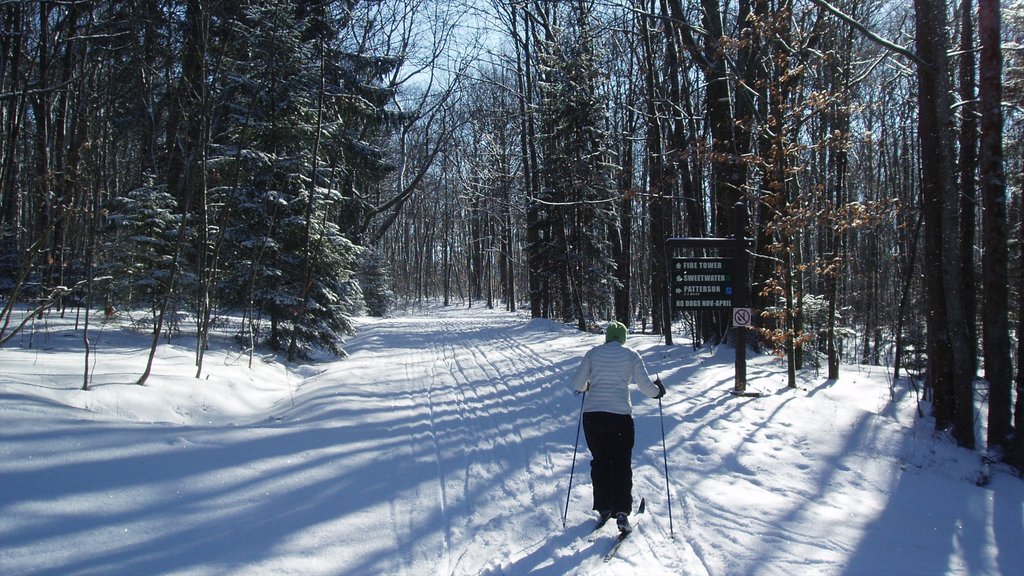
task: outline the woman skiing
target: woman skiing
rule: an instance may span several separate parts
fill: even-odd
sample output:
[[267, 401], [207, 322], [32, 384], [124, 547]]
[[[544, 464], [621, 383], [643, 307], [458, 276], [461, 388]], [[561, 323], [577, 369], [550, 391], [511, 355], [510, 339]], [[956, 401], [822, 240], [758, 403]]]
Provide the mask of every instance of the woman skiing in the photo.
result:
[[660, 399], [666, 392], [659, 378], [652, 382], [641, 357], [637, 352], [625, 346], [628, 328], [623, 324], [614, 320], [606, 328], [605, 343], [593, 348], [586, 353], [571, 383], [575, 393], [586, 393], [583, 403], [583, 428], [588, 447], [592, 455], [591, 474], [593, 489], [593, 509], [599, 513], [601, 525], [614, 515], [619, 530], [624, 534], [632, 530], [628, 518], [632, 505], [632, 476], [631, 461], [635, 435], [630, 390], [630, 384], [635, 383], [640, 391], [651, 398]]

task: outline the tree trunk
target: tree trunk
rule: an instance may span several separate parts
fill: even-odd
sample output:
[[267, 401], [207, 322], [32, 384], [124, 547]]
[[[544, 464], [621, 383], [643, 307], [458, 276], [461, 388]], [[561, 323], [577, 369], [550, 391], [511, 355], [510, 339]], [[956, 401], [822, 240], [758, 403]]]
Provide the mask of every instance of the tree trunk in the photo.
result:
[[631, 107], [627, 107], [626, 118], [623, 122], [624, 127], [621, 160], [622, 165], [619, 172], [618, 194], [621, 199], [619, 203], [619, 221], [617, 226], [612, 225], [613, 255], [617, 285], [614, 291], [613, 304], [615, 318], [631, 328], [630, 298], [631, 284], [632, 249], [633, 204], [635, 193], [633, 179], [634, 163], [633, 146], [627, 134], [633, 124], [633, 113]]
[[[840, 377], [840, 361], [836, 341], [836, 329], [839, 293], [840, 270], [846, 257], [846, 252], [844, 244], [845, 233], [835, 228], [828, 236], [830, 247], [830, 253], [826, 255], [829, 272], [826, 278], [826, 291], [828, 307], [828, 315], [826, 335], [827, 369], [827, 379], [836, 380]], [[832, 156], [832, 172], [834, 194], [831, 208], [836, 209], [845, 204], [847, 196], [847, 176], [849, 156], [846, 144], [849, 138], [851, 118], [848, 105], [839, 105], [835, 114], [833, 129], [838, 131], [844, 136], [841, 145], [829, 147], [828, 154]], [[836, 70], [837, 82], [832, 89], [848, 94], [850, 70], [851, 66], [847, 60], [843, 59], [840, 70]], [[852, 44], [852, 34], [845, 37]]]
[[917, 257], [918, 240], [924, 217], [919, 216], [913, 232], [908, 255], [904, 259], [906, 264], [902, 282], [902, 287], [899, 304], [897, 309], [896, 316], [894, 367], [894, 379], [899, 379], [904, 346], [904, 323], [910, 303], [911, 292], [915, 275], [915, 265]]
[[[1024, 470], [1024, 338], [1017, 337], [1015, 386], [1016, 390], [1016, 402], [1014, 410], [1014, 417], [1015, 433], [1013, 437], [1011, 461], [1020, 470]], [[1017, 335], [1024, 335], [1024, 274], [1019, 274], [1017, 282]], [[1024, 225], [1018, 225], [1018, 246], [1024, 246]], [[1024, 270], [1024, 250], [1019, 250], [1017, 263], [1020, 270]]]
[[530, 37], [530, 20], [526, 19], [524, 32], [520, 34], [518, 30], [518, 11], [514, 7], [510, 12], [512, 32], [518, 43], [516, 54], [518, 100], [520, 123], [520, 143], [525, 193], [526, 213], [526, 241], [525, 248], [528, 273], [528, 287], [531, 317], [538, 318], [544, 315], [539, 249], [540, 237], [539, 206], [537, 201], [538, 193], [537, 157], [532, 100], [533, 88], [533, 71], [531, 61]]
[[514, 244], [514, 228], [511, 182], [506, 180], [504, 184], [505, 195], [504, 200], [504, 219], [502, 233], [501, 267], [503, 278], [503, 288], [507, 311], [514, 313], [517, 309], [517, 294], [515, 286], [515, 277], [516, 273], [515, 260], [513, 256]]
[[[35, 233], [40, 234], [45, 230], [53, 231], [51, 224], [54, 218], [53, 212], [55, 208], [51, 194], [50, 149], [49, 145], [51, 132], [52, 90], [45, 89], [35, 93], [32, 98], [32, 108], [36, 132], [34, 141], [36, 148], [35, 182], [36, 226]], [[39, 3], [39, 40], [37, 50], [38, 83], [45, 88], [50, 88], [50, 60], [52, 35], [50, 31], [50, 14], [53, 7], [53, 2], [44, 1]], [[43, 246], [49, 252], [53, 247], [48, 238]]]
[[959, 239], [959, 212], [958, 194], [952, 170], [955, 165], [951, 106], [949, 100], [946, 0], [915, 0], [915, 19], [917, 56], [924, 62], [918, 66], [918, 136], [920, 145], [922, 194], [925, 201], [926, 261], [930, 310], [928, 320], [930, 373], [935, 387], [936, 425], [940, 430], [952, 425], [953, 435], [961, 447], [973, 448], [975, 444], [974, 431], [973, 380], [962, 283], [959, 277], [963, 267]]
[[714, 233], [722, 237], [732, 234], [733, 207], [739, 199], [739, 192], [742, 188], [735, 185], [743, 180], [739, 175], [743, 171], [737, 165], [738, 155], [736, 118], [733, 113], [734, 95], [730, 89], [730, 77], [720, 41], [724, 35], [721, 10], [717, 0], [702, 0], [703, 10], [703, 26], [707, 31], [703, 53], [708, 66], [704, 71], [707, 80], [706, 93], [707, 120], [712, 138], [712, 148], [716, 157], [712, 170], [713, 179], [712, 198]]
[[651, 296], [652, 331], [663, 334], [666, 344], [672, 344], [671, 323], [671, 312], [669, 308], [668, 277], [666, 243], [666, 218], [670, 214], [664, 195], [664, 141], [657, 109], [658, 94], [656, 90], [654, 49], [649, 22], [641, 21], [640, 26], [643, 37], [645, 65], [645, 82], [646, 142], [647, 146], [646, 159], [648, 166], [648, 183], [650, 198], [648, 207], [650, 218], [649, 240], [650, 244]]
[[964, 255], [961, 276], [965, 297], [964, 304], [971, 355], [971, 373], [977, 373], [977, 332], [976, 328], [977, 308], [975, 293], [977, 284], [976, 261], [970, 255], [974, 253], [976, 246], [975, 234], [977, 206], [978, 128], [975, 75], [976, 69], [973, 0], [961, 0], [960, 64], [959, 69], [960, 99], [963, 104], [960, 115], [963, 119], [960, 126], [959, 139], [960, 210], [962, 221], [960, 233], [960, 250]]
[[196, 349], [196, 379], [201, 377], [205, 355], [207, 349], [212, 311], [211, 291], [214, 287], [214, 277], [217, 266], [210, 235], [207, 171], [207, 148], [210, 114], [208, 97], [209, 89], [207, 82], [208, 20], [201, 10], [197, 24], [200, 28], [196, 32], [199, 65], [196, 70], [203, 76], [192, 79], [196, 83], [194, 103], [196, 118], [191, 127], [195, 158], [192, 182], [194, 188], [196, 211], [195, 218], [198, 234], [196, 250], [196, 273], [199, 280], [197, 299], [198, 319]]
[[21, 197], [16, 182], [18, 163], [17, 145], [23, 125], [29, 81], [28, 75], [22, 68], [22, 58], [26, 44], [24, 5], [19, 2], [0, 7], [0, 24], [8, 33], [0, 35], [0, 48], [5, 59], [4, 77], [0, 77], [0, 88], [19, 94], [6, 100], [2, 116], [3, 141], [0, 150], [2, 158], [0, 165], [0, 247], [5, 252], [15, 252], [18, 235], [15, 230], [20, 209]]
[[980, 76], [981, 129], [980, 172], [983, 206], [983, 235], [984, 319], [983, 330], [985, 375], [990, 387], [988, 422], [988, 449], [1002, 448], [1009, 451], [1012, 434], [1012, 374], [1008, 314], [1009, 305], [1008, 284], [1008, 242], [1006, 188], [1003, 165], [1002, 62], [1000, 27], [1000, 8], [998, 0], [979, 0]]

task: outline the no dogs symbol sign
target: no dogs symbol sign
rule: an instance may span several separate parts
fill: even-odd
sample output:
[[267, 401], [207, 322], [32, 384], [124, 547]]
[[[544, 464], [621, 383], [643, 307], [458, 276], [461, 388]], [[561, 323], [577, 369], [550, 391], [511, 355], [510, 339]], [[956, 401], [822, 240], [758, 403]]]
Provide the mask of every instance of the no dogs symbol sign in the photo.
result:
[[749, 308], [733, 308], [733, 326], [751, 326], [752, 310]]

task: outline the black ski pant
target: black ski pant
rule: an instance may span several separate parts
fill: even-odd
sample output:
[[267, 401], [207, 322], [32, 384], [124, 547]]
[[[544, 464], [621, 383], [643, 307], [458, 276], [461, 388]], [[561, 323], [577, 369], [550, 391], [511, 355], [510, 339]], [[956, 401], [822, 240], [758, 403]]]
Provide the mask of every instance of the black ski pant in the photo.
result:
[[634, 421], [630, 415], [615, 414], [606, 412], [585, 412], [583, 416], [583, 426], [587, 443], [592, 456], [591, 467], [591, 476], [593, 487], [593, 509], [599, 511], [609, 511], [614, 515], [620, 513], [629, 514], [632, 508], [632, 479], [631, 460], [635, 437]]

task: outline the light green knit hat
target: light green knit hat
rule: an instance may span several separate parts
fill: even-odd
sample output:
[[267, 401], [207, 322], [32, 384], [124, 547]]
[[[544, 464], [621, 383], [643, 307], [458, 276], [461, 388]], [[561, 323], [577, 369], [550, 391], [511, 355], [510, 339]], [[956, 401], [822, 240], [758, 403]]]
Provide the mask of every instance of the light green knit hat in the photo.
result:
[[611, 321], [606, 328], [606, 343], [615, 340], [619, 341], [621, 344], [625, 344], [627, 336], [627, 329], [625, 325], [617, 321]]

